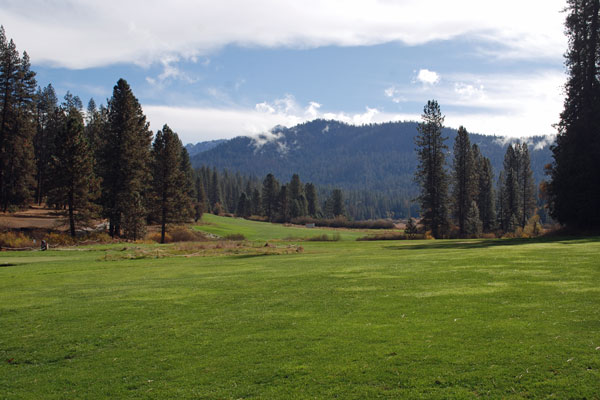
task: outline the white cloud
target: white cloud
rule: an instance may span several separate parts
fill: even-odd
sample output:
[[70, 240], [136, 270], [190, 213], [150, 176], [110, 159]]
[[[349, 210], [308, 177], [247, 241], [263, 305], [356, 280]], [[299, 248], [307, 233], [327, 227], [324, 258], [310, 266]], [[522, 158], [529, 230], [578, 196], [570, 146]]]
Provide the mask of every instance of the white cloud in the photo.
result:
[[[412, 45], [467, 36], [489, 43], [480, 50], [496, 57], [561, 59], [566, 43], [562, 27], [564, 15], [559, 12], [565, 5], [565, 0], [509, 0], [489, 2], [476, 0], [434, 1], [408, 0], [347, 0], [342, 5], [336, 0], [307, 0], [300, 3], [294, 0], [257, 0], [250, 2], [242, 0], [200, 1], [182, 0], [130, 0], [126, 1], [106, 0], [51, 1], [45, 0], [4, 0], [0, 11], [0, 18], [7, 31], [7, 36], [15, 38], [19, 48], [28, 50], [34, 62], [71, 68], [85, 68], [120, 63], [135, 63], [143, 65], [161, 61], [166, 57], [188, 60], [209, 59], [204, 57], [229, 44], [248, 46], [310, 48], [331, 45], [349, 46], [368, 45], [397, 41]], [[178, 74], [165, 67], [164, 76]]]
[[[184, 143], [240, 136], [253, 136], [258, 145], [279, 139], [279, 134], [272, 131], [273, 127], [280, 126], [292, 127], [298, 124], [318, 118], [331, 119], [351, 124], [358, 125], [404, 119], [414, 119], [419, 116], [412, 116], [383, 113], [374, 108], [366, 107], [365, 112], [352, 114], [341, 112], [321, 112], [319, 103], [311, 102], [305, 107], [300, 106], [291, 95], [287, 95], [283, 98], [270, 102], [263, 102], [258, 104], [253, 108], [230, 108], [226, 109], [195, 107], [180, 107], [145, 105], [143, 109], [151, 124], [151, 129], [155, 131], [167, 123], [173, 130], [177, 132]], [[328, 127], [323, 132], [328, 132]]]
[[[385, 95], [393, 100], [402, 96], [423, 104], [432, 98], [437, 100], [446, 116], [446, 122], [449, 126], [456, 127], [463, 125], [471, 132], [517, 137], [548, 134], [554, 132], [552, 125], [558, 121], [563, 104], [563, 95], [562, 90], [566, 77], [563, 71], [543, 70], [525, 74], [446, 74], [438, 85], [432, 87], [412, 84], [393, 86], [393, 91], [386, 91]], [[447, 113], [443, 108], [451, 108]]]
[[434, 71], [431, 71], [427, 69], [420, 69], [417, 75], [416, 80], [424, 84], [432, 85], [436, 85], [440, 80], [440, 75]]

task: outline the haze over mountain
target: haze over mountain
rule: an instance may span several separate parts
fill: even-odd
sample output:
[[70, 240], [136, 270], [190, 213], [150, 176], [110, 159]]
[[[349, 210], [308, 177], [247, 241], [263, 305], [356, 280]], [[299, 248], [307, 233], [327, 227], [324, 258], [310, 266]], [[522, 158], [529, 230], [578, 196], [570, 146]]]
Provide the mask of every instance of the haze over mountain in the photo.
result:
[[[358, 126], [330, 120], [318, 119], [289, 128], [278, 126], [268, 133], [253, 137], [240, 136], [219, 144], [211, 149], [197, 154], [191, 159], [194, 167], [203, 165], [255, 175], [261, 178], [270, 172], [283, 181], [289, 180], [292, 174], [298, 173], [303, 180], [322, 185], [339, 187], [348, 190], [364, 190], [380, 192], [405, 198], [413, 198], [417, 193], [417, 188], [413, 180], [416, 164], [414, 138], [417, 132], [417, 122], [396, 122]], [[504, 156], [509, 140], [502, 137], [470, 134], [471, 143], [478, 145], [483, 155], [491, 159], [496, 180], [502, 167]], [[526, 138], [529, 145], [532, 166], [536, 183], [544, 179], [543, 166], [551, 161], [550, 145], [554, 138], [538, 136]], [[452, 148], [456, 133], [456, 129], [444, 128], [448, 150], [447, 163], [452, 163]]]

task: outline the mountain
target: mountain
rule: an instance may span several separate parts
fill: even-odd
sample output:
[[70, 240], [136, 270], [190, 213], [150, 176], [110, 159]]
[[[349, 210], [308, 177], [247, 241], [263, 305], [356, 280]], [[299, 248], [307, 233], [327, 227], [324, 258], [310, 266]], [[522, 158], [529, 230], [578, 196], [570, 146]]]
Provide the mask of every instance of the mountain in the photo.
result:
[[[293, 173], [298, 173], [303, 181], [308, 181], [321, 185], [340, 187], [349, 190], [365, 190], [390, 193], [404, 197], [414, 197], [418, 192], [413, 180], [416, 162], [414, 138], [417, 133], [417, 122], [395, 122], [355, 126], [336, 121], [328, 121], [319, 119], [289, 128], [277, 127], [270, 132], [256, 137], [237, 137], [193, 157], [192, 162], [195, 167], [203, 165], [236, 171], [263, 177], [270, 172], [283, 181], [289, 180]], [[501, 169], [508, 140], [502, 137], [470, 134], [471, 143], [478, 145], [483, 155], [491, 159], [496, 179]], [[536, 183], [544, 178], [543, 167], [552, 160], [548, 144], [548, 137], [528, 137], [532, 166]], [[456, 134], [454, 129], [444, 128], [443, 134], [449, 139], [445, 142], [449, 146], [447, 161], [452, 162], [452, 148]]]
[[195, 144], [189, 144], [185, 145], [186, 150], [187, 150], [190, 157], [192, 157], [198, 154], [212, 149], [218, 145], [227, 141], [226, 139], [215, 140], [209, 141], [199, 142]]

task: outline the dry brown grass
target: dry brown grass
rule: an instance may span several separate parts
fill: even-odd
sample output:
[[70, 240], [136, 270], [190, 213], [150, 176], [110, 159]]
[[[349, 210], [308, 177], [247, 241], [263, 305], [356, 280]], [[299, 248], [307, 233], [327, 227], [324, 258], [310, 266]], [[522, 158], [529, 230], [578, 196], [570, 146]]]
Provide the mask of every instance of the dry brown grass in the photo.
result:
[[302, 253], [303, 249], [301, 246], [293, 245], [283, 245], [279, 246], [271, 244], [264, 246], [260, 246], [246, 242], [224, 241], [212, 241], [208, 242], [183, 242], [161, 247], [143, 247], [137, 246], [129, 247], [125, 247], [120, 250], [108, 251], [99, 260], [108, 261], [138, 259], [154, 259], [172, 257], [186, 257], [227, 256], [255, 257], [256, 256], [279, 255]]

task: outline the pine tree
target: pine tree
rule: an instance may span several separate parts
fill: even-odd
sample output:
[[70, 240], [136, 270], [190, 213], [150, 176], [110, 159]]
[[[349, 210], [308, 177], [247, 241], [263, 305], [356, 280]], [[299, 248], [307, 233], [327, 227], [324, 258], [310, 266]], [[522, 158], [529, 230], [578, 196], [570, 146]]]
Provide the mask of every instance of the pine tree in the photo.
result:
[[418, 232], [418, 229], [416, 224], [413, 218], [409, 218], [406, 225], [404, 232], [409, 238], [413, 239]]
[[334, 189], [332, 192], [331, 200], [332, 208], [332, 213], [334, 217], [343, 216], [345, 215], [345, 209], [343, 195], [342, 191], [339, 189]]
[[466, 231], [467, 214], [471, 208], [471, 203], [476, 199], [477, 182], [475, 168], [475, 161], [467, 130], [462, 126], [460, 126], [454, 143], [453, 182], [453, 194], [452, 199], [454, 216], [458, 224], [460, 235], [472, 234]]
[[261, 196], [259, 190], [255, 187], [252, 192], [252, 197], [251, 199], [252, 203], [251, 214], [257, 215], [261, 215], [262, 213], [261, 202], [262, 204]]
[[476, 202], [472, 201], [469, 208], [465, 222], [465, 234], [469, 237], [479, 237], [482, 232], [482, 223], [480, 219], [480, 212]]
[[182, 222], [189, 218], [191, 213], [190, 206], [191, 202], [190, 189], [192, 185], [186, 171], [182, 169], [182, 145], [177, 135], [165, 124], [162, 130], [157, 131], [152, 147], [152, 173], [153, 211], [160, 221], [161, 229], [161, 243], [165, 243], [166, 223]]
[[507, 210], [505, 209], [506, 203], [505, 199], [506, 199], [505, 187], [506, 185], [505, 174], [502, 170], [499, 175], [497, 184], [496, 213], [496, 218], [498, 226], [502, 232], [507, 232]]
[[36, 117], [37, 125], [36, 134], [34, 140], [34, 147], [36, 163], [36, 191], [35, 200], [38, 205], [42, 203], [48, 189], [50, 176], [49, 170], [50, 166], [51, 158], [54, 153], [54, 146], [56, 133], [59, 128], [59, 119], [58, 100], [53, 87], [50, 83], [45, 89], [38, 88], [36, 96]]
[[595, 229], [600, 228], [600, 140], [600, 81], [598, 72], [600, 55], [600, 0], [568, 0], [566, 9], [568, 13], [565, 24], [567, 34], [569, 41], [569, 48], [565, 56], [568, 78], [565, 88], [566, 96], [558, 127], [556, 145], [552, 147], [554, 161], [551, 171], [551, 181], [549, 185], [550, 207], [551, 215], [560, 223], [574, 228]]
[[32, 197], [35, 184], [35, 167], [33, 141], [36, 130], [35, 113], [36, 113], [34, 100], [36, 88], [35, 74], [31, 69], [28, 55], [24, 52], [21, 59], [13, 41], [7, 41], [4, 28], [0, 26], [0, 205], [5, 212], [9, 205], [21, 205], [27, 203]]
[[307, 201], [304, 192], [304, 187], [301, 182], [298, 174], [294, 174], [291, 180], [289, 185], [290, 199], [290, 212], [291, 218], [294, 218], [307, 215], [308, 214], [307, 205]]
[[502, 191], [503, 197], [502, 196], [503, 224], [505, 232], [513, 232], [519, 225], [521, 221], [521, 213], [520, 215], [521, 206], [519, 184], [519, 175], [520, 171], [519, 156], [510, 143], [505, 154], [504, 165], [504, 186]]
[[534, 215], [537, 202], [536, 198], [535, 187], [528, 148], [526, 143], [516, 146], [519, 165], [519, 187], [520, 211], [519, 213], [521, 218], [520, 225], [523, 229], [526, 226], [528, 219]]
[[236, 216], [245, 218], [249, 216], [250, 216], [251, 210], [251, 202], [249, 198], [247, 196], [245, 192], [242, 192], [238, 200], [238, 203], [236, 209]]
[[196, 200], [194, 206], [195, 214], [194, 218], [196, 222], [197, 221], [202, 218], [203, 213], [207, 210], [207, 200], [206, 193], [204, 187], [203, 178], [201, 172], [197, 169], [195, 172], [195, 186]]
[[58, 130], [55, 140], [55, 152], [51, 158], [52, 194], [54, 203], [66, 205], [69, 224], [69, 231], [72, 237], [76, 235], [76, 226], [88, 224], [94, 214], [98, 211], [96, 206], [93, 202], [99, 194], [99, 182], [94, 173], [94, 166], [93, 153], [86, 139], [82, 113], [73, 105], [65, 104], [60, 112], [64, 115], [62, 128]]
[[433, 100], [427, 103], [422, 114], [423, 122], [418, 124], [418, 134], [415, 140], [418, 162], [417, 170], [415, 174], [415, 179], [420, 186], [421, 193], [418, 198], [421, 208], [422, 222], [426, 230], [431, 230], [433, 237], [441, 237], [445, 235], [448, 229], [448, 198], [447, 194], [448, 182], [447, 176], [444, 168], [445, 164], [445, 154], [447, 147], [443, 142], [447, 139], [442, 136], [442, 129], [444, 120], [437, 102]]
[[493, 230], [495, 226], [496, 217], [495, 208], [495, 198], [493, 186], [493, 171], [490, 160], [488, 158], [481, 156], [478, 163], [479, 168], [478, 179], [478, 190], [477, 203], [480, 214], [480, 219], [482, 223], [482, 228], [484, 232], [489, 232]]
[[307, 183], [305, 186], [305, 191], [307, 203], [307, 214], [313, 217], [317, 217], [320, 211], [319, 208], [319, 204], [316, 189], [313, 183]]
[[186, 221], [195, 216], [195, 212], [194, 201], [197, 196], [194, 181], [194, 172], [190, 160], [189, 153], [181, 141], [179, 141], [180, 147], [181, 161], [179, 167], [183, 176], [182, 183], [183, 200], [180, 205], [181, 209], [181, 221]]
[[282, 185], [280, 189], [279, 194], [277, 200], [277, 211], [278, 217], [281, 222], [290, 222], [290, 194], [287, 185]]
[[214, 212], [217, 204], [222, 204], [221, 190], [218, 172], [214, 167], [210, 181], [209, 188], [209, 201], [210, 209]]
[[261, 199], [262, 197], [262, 207], [264, 214], [268, 219], [269, 221], [273, 221], [276, 216], [278, 208], [278, 196], [280, 191], [278, 182], [273, 175], [269, 173], [263, 181]]
[[112, 236], [120, 236], [122, 227], [127, 237], [135, 240], [140, 238], [144, 231], [147, 208], [146, 200], [151, 179], [150, 170], [150, 150], [152, 135], [141, 107], [128, 84], [124, 79], [120, 79], [114, 88], [112, 97], [108, 100], [106, 129], [102, 131], [100, 159], [100, 168], [102, 179], [102, 203], [104, 215], [109, 218], [109, 231]]

